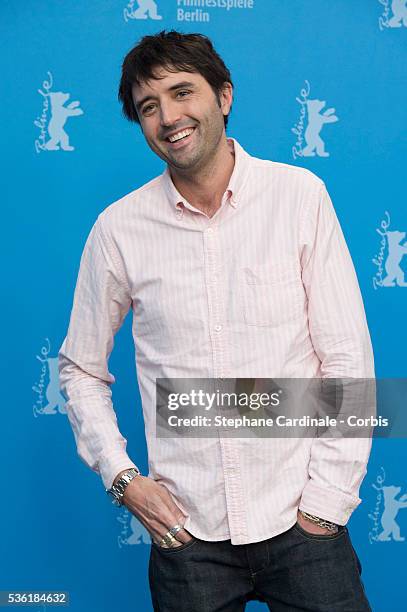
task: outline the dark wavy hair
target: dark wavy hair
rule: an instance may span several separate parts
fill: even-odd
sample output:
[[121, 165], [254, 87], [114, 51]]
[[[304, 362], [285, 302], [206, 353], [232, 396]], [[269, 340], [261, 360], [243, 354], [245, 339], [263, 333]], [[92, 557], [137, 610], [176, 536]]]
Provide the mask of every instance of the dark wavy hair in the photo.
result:
[[[229, 82], [233, 86], [230, 73], [208, 37], [199, 33], [190, 33], [186, 34], [173, 30], [167, 32], [164, 30], [154, 35], [146, 35], [129, 52], [125, 57], [122, 66], [122, 73], [119, 87], [118, 98], [122, 105], [122, 113], [130, 122], [141, 123], [132, 99], [132, 85], [137, 85], [155, 78], [154, 73], [155, 69], [162, 68], [171, 72], [183, 71], [200, 73], [206, 80], [214, 92], [220, 107], [220, 99], [219, 94], [225, 82]], [[228, 116], [224, 116], [225, 129], [228, 122]]]

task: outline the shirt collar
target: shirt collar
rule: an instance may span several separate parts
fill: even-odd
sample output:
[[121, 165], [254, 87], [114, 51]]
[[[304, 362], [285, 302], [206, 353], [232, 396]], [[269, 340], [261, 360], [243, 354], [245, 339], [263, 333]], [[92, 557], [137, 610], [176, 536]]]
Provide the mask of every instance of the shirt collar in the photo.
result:
[[[242, 200], [241, 196], [247, 179], [250, 156], [243, 148], [235, 138], [227, 138], [228, 145], [234, 154], [235, 160], [233, 171], [226, 191], [230, 192], [229, 202], [235, 209]], [[183, 196], [179, 193], [174, 184], [171, 177], [168, 165], [167, 165], [162, 175], [162, 181], [164, 189], [171, 204], [178, 210], [180, 209], [180, 203], [187, 207], [191, 206]]]

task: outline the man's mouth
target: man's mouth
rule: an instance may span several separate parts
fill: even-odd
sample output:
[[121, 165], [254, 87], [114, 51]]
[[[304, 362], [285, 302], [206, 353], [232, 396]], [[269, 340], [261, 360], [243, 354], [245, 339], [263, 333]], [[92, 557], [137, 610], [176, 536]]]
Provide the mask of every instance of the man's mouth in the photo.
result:
[[175, 147], [180, 146], [187, 142], [192, 134], [195, 130], [195, 128], [187, 128], [185, 129], [180, 131], [166, 138], [166, 142]]

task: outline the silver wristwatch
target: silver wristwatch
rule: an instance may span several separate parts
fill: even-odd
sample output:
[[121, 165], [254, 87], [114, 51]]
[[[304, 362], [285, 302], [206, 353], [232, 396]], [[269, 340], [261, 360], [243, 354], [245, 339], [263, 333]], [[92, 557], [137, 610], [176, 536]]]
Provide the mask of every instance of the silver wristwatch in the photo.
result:
[[131, 468], [126, 471], [122, 475], [114, 485], [109, 489], [105, 489], [106, 493], [112, 497], [112, 503], [117, 506], [122, 506], [123, 504], [122, 500], [125, 489], [128, 485], [136, 476], [140, 475], [140, 471], [136, 466], [135, 468]]
[[300, 514], [306, 519], [315, 523], [322, 527], [326, 528], [334, 533], [338, 532], [339, 528], [337, 524], [334, 523], [321, 518], [310, 514], [301, 510], [299, 510]]

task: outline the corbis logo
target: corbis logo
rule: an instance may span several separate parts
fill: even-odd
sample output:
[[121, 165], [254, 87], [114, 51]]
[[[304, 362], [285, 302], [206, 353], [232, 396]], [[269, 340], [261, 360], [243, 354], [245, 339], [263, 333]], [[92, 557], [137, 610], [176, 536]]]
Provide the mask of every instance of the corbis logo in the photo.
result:
[[123, 510], [117, 519], [121, 526], [121, 532], [118, 538], [118, 544], [120, 548], [128, 545], [147, 544], [151, 544], [151, 537], [148, 531], [136, 517], [135, 515], [130, 512], [124, 505]]
[[44, 151], [55, 151], [60, 150], [69, 151], [73, 151], [74, 147], [70, 144], [68, 134], [64, 128], [68, 118], [81, 115], [85, 112], [79, 107], [80, 101], [73, 101], [65, 107], [65, 104], [70, 97], [70, 93], [65, 93], [61, 91], [52, 91], [53, 79], [51, 72], [47, 71], [48, 79], [43, 81], [42, 86], [38, 91], [42, 97], [43, 103], [41, 116], [36, 118], [34, 125], [40, 129], [40, 133], [38, 137], [35, 141], [35, 148], [37, 153]]
[[406, 239], [406, 231], [390, 230], [390, 216], [388, 211], [385, 211], [385, 218], [381, 221], [380, 228], [376, 228], [377, 233], [381, 236], [379, 253], [371, 260], [377, 266], [377, 270], [373, 280], [373, 285], [375, 289], [382, 287], [406, 287], [405, 274], [401, 266], [402, 261], [407, 252], [407, 243], [400, 244]]
[[407, 0], [378, 0], [383, 7], [383, 11], [379, 18], [379, 27], [382, 31], [387, 28], [399, 28], [404, 26], [407, 27]]
[[32, 388], [37, 395], [37, 399], [33, 406], [33, 413], [35, 417], [42, 415], [53, 415], [58, 413], [62, 414], [66, 414], [65, 399], [60, 391], [59, 380], [58, 357], [50, 357], [50, 343], [48, 338], [46, 338], [46, 344], [41, 349], [41, 355], [36, 356], [41, 364], [41, 372], [39, 380]]
[[407, 493], [398, 497], [401, 491], [401, 487], [392, 485], [384, 485], [386, 476], [384, 468], [381, 467], [375, 481], [372, 485], [376, 492], [376, 496], [375, 507], [368, 517], [373, 522], [373, 526], [369, 533], [369, 543], [394, 541], [395, 542], [401, 542], [405, 541], [405, 537], [401, 535], [400, 527], [396, 520], [400, 509], [407, 508]]
[[296, 99], [300, 106], [300, 118], [297, 124], [291, 130], [297, 137], [296, 142], [292, 149], [293, 158], [313, 156], [327, 157], [331, 154], [325, 149], [325, 143], [321, 136], [321, 130], [325, 124], [330, 123], [337, 122], [338, 118], [335, 114], [335, 108], [327, 108], [322, 114], [321, 112], [327, 102], [315, 98], [310, 100], [310, 83], [305, 79], [306, 87], [301, 89], [300, 94]]

